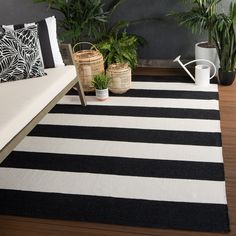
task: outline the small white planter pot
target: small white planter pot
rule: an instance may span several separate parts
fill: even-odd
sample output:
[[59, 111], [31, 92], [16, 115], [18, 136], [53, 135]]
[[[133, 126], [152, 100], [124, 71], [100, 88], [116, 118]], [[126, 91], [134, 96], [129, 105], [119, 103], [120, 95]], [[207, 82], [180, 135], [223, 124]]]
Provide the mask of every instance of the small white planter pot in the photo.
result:
[[[200, 42], [195, 45], [195, 59], [205, 59], [210, 61], [213, 62], [216, 67], [217, 70], [217, 72], [220, 66], [219, 58], [217, 52], [216, 48], [210, 48], [202, 47], [201, 44], [207, 43], [205, 42]], [[206, 62], [197, 62], [197, 64], [204, 64], [210, 66], [210, 64]], [[212, 70], [211, 68], [211, 74], [215, 73], [214, 72], [213, 68]]]
[[100, 101], [105, 101], [107, 98], [108, 100], [109, 94], [108, 88], [106, 89], [101, 90], [97, 89], [95, 90], [96, 94], [96, 98]]

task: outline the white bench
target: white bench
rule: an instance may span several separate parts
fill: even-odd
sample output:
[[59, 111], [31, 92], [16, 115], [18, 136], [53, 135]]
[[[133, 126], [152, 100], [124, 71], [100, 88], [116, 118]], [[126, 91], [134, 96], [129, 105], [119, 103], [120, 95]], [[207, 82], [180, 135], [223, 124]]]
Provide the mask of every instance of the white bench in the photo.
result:
[[76, 87], [79, 93], [82, 105], [86, 106], [86, 103], [82, 87], [76, 75], [76, 70], [74, 65], [68, 65], [55, 68], [46, 69], [45, 71], [47, 75], [43, 77], [29, 79], [3, 83], [0, 84], [0, 163], [15, 147], [38, 123], [56, 104], [72, 87]]

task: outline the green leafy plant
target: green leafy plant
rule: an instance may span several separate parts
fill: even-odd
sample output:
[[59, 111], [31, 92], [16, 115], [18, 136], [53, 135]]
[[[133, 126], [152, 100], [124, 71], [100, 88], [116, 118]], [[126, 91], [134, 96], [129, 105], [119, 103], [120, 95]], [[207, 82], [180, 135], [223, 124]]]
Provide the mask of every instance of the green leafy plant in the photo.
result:
[[152, 20], [161, 20], [158, 18], [149, 18], [130, 21], [119, 21], [110, 27], [110, 23], [112, 16], [115, 11], [125, 0], [112, 0], [107, 3], [105, 8], [102, 0], [32, 0], [35, 2], [44, 2], [48, 3], [49, 8], [54, 9], [62, 13], [64, 16], [60, 23], [60, 27], [64, 30], [61, 36], [62, 41], [74, 45], [80, 41], [100, 42], [97, 46], [102, 53], [105, 59], [105, 67], [112, 63], [127, 63], [134, 69], [137, 65], [137, 50], [138, 46], [144, 44], [145, 40], [141, 37], [127, 33], [127, 28], [131, 25], [137, 24]]
[[177, 12], [172, 12], [168, 15], [175, 17], [181, 26], [182, 25], [186, 26], [190, 28], [191, 28], [192, 32], [195, 33], [200, 33], [203, 31], [207, 31], [208, 33], [208, 42], [209, 46], [213, 46], [213, 37], [214, 19], [216, 12], [217, 14], [217, 9], [218, 3], [222, 1], [223, 0], [182, 0], [185, 4], [188, 3], [190, 4], [190, 9], [186, 11], [175, 13]]
[[137, 66], [138, 62], [138, 55], [137, 51], [139, 43], [138, 37], [134, 35], [131, 35], [126, 32], [123, 32], [119, 34], [117, 33], [113, 34], [113, 33], [104, 38], [103, 40], [96, 45], [100, 51], [103, 55], [104, 59], [105, 67], [107, 67], [111, 64], [116, 63], [128, 63], [128, 64], [131, 68], [135, 68]]
[[236, 13], [236, 3], [231, 3], [230, 6], [229, 13], [227, 14], [223, 13], [216, 15], [215, 14], [213, 33], [213, 39], [215, 43], [217, 51], [220, 61], [220, 66], [223, 71], [232, 72], [230, 71], [235, 71], [236, 67]]
[[96, 42], [100, 39], [106, 34], [111, 17], [115, 10], [119, 7], [122, 2], [127, 0], [113, 0], [109, 2], [105, 8], [104, 0], [32, 0], [37, 3], [46, 2], [50, 8], [62, 13], [64, 17], [60, 22], [60, 26], [63, 30], [61, 37], [62, 41], [70, 43], [73, 45], [80, 41], [89, 41]]
[[62, 13], [64, 17], [60, 22], [60, 26], [65, 31], [61, 35], [63, 41], [69, 42], [73, 45], [78, 42], [82, 40], [87, 38], [94, 39], [100, 38], [105, 29], [105, 23], [107, 20], [109, 12], [104, 11], [104, 5], [101, 0], [33, 0], [38, 3], [43, 2], [48, 3], [49, 8], [56, 10]]
[[94, 77], [92, 81], [92, 84], [95, 89], [102, 90], [108, 88], [109, 83], [110, 81], [110, 77], [103, 73], [101, 74], [99, 74]]

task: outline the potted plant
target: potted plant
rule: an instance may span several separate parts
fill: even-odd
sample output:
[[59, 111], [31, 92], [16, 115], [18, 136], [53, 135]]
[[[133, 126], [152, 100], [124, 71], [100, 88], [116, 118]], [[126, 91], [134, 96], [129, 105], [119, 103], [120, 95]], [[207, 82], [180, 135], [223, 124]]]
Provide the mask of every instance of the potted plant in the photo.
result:
[[119, 34], [117, 32], [111, 34], [107, 36], [96, 45], [100, 52], [103, 54], [105, 67], [107, 68], [110, 64], [119, 63], [128, 63], [129, 66], [133, 69], [137, 66], [138, 60], [137, 52], [138, 44], [138, 37], [134, 35], [130, 35], [126, 32], [123, 32]]
[[111, 77], [111, 82], [109, 88], [113, 93], [121, 94], [126, 92], [130, 89], [131, 85], [131, 71], [137, 66], [138, 62], [138, 56], [137, 51], [139, 42], [138, 41], [138, 37], [134, 35], [129, 34], [125, 31], [119, 34], [117, 29], [116, 31], [111, 30], [109, 34], [100, 42], [97, 45], [99, 51], [103, 54], [104, 62], [105, 67], [107, 72]]
[[138, 46], [142, 44], [142, 38], [135, 35], [128, 34], [126, 30], [130, 23], [125, 21], [118, 21], [114, 26], [107, 30], [107, 35], [96, 45], [99, 50], [102, 54], [104, 59], [104, 63], [106, 70], [107, 74], [109, 74], [111, 78], [111, 82], [109, 88], [113, 93], [117, 93], [119, 94], [127, 92], [131, 86], [131, 78], [132, 76], [131, 71], [137, 66], [138, 62]]
[[215, 64], [218, 69], [219, 67], [219, 61], [213, 39], [214, 17], [217, 12], [218, 4], [223, 0], [183, 0], [184, 2], [188, 1], [191, 5], [190, 9], [186, 11], [177, 13], [173, 12], [170, 15], [174, 16], [180, 24], [191, 28], [193, 33], [200, 33], [203, 31], [207, 31], [208, 35], [208, 41], [204, 42], [197, 43], [195, 46], [195, 59], [206, 59], [211, 61]]
[[231, 3], [230, 6], [229, 12], [228, 14], [222, 13], [215, 16], [214, 26], [213, 31], [213, 39], [215, 43], [218, 55], [220, 60], [219, 79], [220, 84], [225, 85], [230, 85], [234, 82], [236, 71], [236, 15], [236, 3]]
[[96, 75], [92, 81], [92, 85], [94, 86], [97, 99], [101, 101], [102, 101], [106, 100], [109, 96], [108, 85], [110, 81], [110, 77], [103, 73], [101, 74]]

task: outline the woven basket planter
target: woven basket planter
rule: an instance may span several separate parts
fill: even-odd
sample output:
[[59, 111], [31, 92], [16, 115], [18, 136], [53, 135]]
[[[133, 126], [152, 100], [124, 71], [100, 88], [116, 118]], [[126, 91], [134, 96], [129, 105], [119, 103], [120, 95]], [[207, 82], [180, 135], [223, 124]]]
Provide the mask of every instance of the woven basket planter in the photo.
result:
[[[73, 48], [73, 52], [77, 73], [82, 84], [85, 92], [90, 92], [95, 90], [91, 83], [95, 75], [99, 74], [104, 73], [104, 63], [103, 56], [93, 44], [86, 42], [81, 42], [76, 44]], [[75, 49], [78, 45], [85, 44], [83, 43], [91, 45], [93, 49], [87, 50], [74, 51], [76, 50]]]
[[106, 71], [107, 75], [111, 77], [111, 80], [109, 86], [109, 90], [114, 93], [117, 94], [121, 94], [126, 92], [130, 89], [131, 85], [131, 68], [127, 65], [129, 64], [122, 64], [119, 63], [115, 64], [111, 64]]

